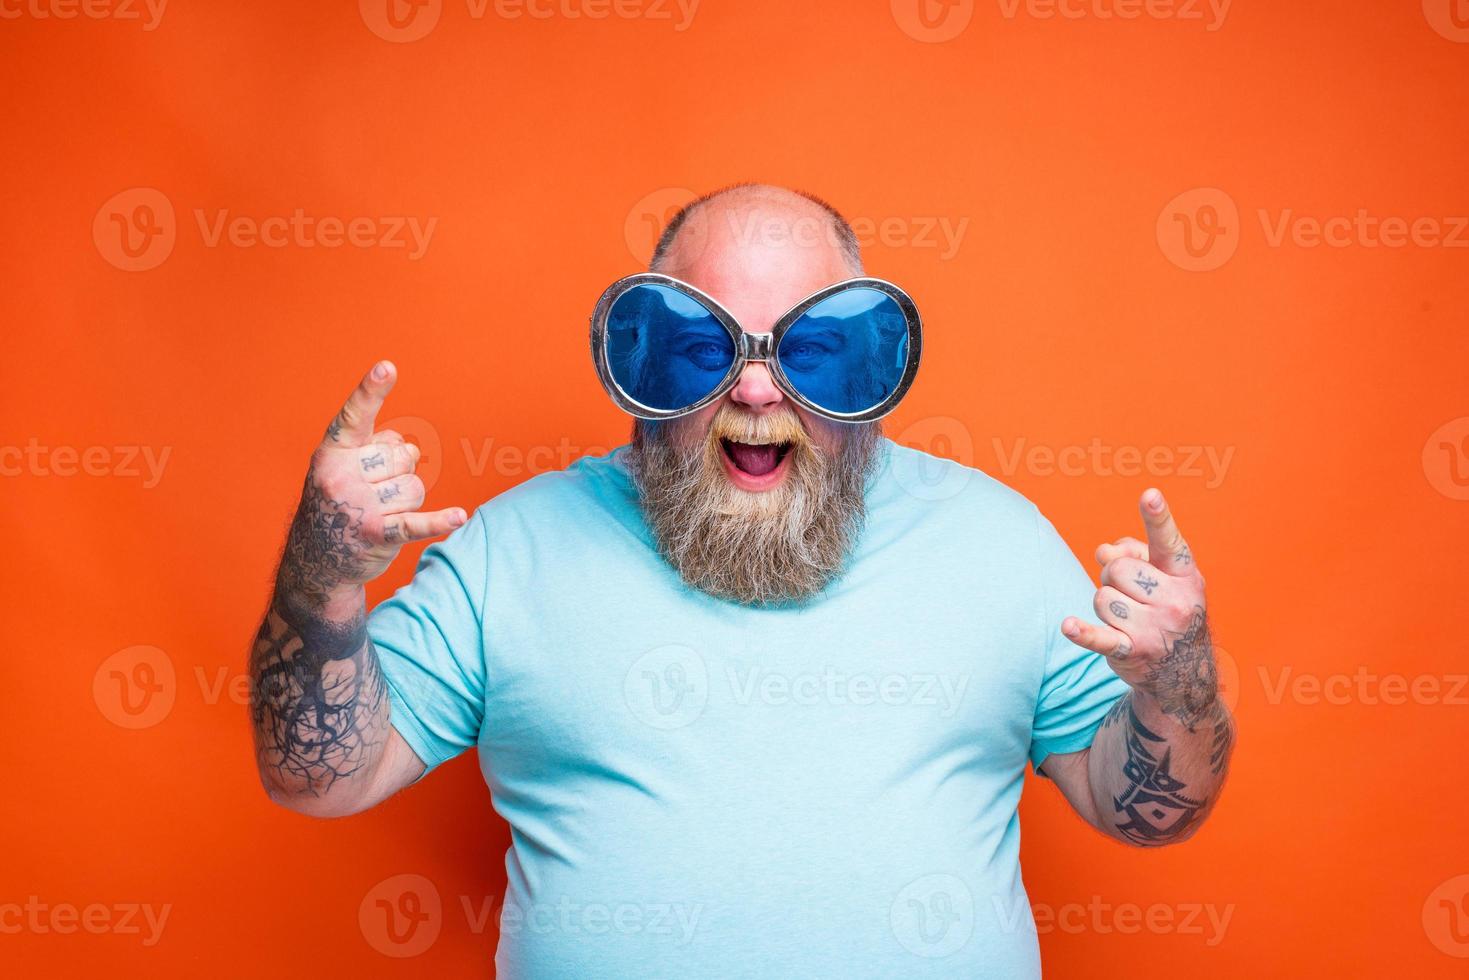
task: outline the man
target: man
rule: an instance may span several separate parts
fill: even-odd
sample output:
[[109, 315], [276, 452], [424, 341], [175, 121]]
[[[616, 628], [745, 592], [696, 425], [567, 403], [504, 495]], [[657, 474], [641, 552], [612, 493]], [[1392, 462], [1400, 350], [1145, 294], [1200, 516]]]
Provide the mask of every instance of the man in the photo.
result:
[[[1141, 495], [1146, 541], [1125, 537], [1097, 549], [1102, 587], [1096, 589], [1050, 523], [1027, 500], [981, 473], [889, 443], [869, 419], [896, 404], [917, 366], [917, 317], [898, 288], [862, 277], [856, 242], [843, 218], [814, 197], [745, 184], [694, 202], [670, 223], [647, 274], [609, 291], [593, 323], [602, 377], [616, 401], [639, 416], [629, 447], [523, 483], [477, 509], [424, 512], [417, 448], [373, 424], [396, 373], [380, 361], [350, 396], [315, 453], [251, 664], [260, 777], [276, 802], [312, 816], [341, 816], [369, 808], [471, 746], [512, 836], [497, 964], [500, 975], [533, 977], [1038, 976], [1038, 944], [1019, 870], [1017, 807], [1027, 758], [1097, 830], [1129, 845], [1167, 845], [1194, 834], [1218, 798], [1232, 745], [1233, 723], [1218, 698], [1201, 575], [1159, 491]], [[447, 534], [425, 552], [412, 582], [368, 615], [363, 591], [407, 542]], [[844, 351], [818, 383], [804, 384], [801, 370], [824, 363], [820, 339]], [[926, 493], [936, 473], [953, 493]], [[799, 314], [803, 298], [829, 297]]]

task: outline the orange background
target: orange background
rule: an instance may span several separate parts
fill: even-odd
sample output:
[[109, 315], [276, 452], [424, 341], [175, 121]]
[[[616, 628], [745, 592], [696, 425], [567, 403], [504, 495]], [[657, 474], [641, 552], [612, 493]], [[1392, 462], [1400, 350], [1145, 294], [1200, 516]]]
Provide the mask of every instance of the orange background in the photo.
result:
[[[1468, 210], [1469, 44], [1437, 0], [1235, 2], [1223, 23], [1147, 16], [1067, 19], [966, 0], [946, 11], [968, 25], [941, 43], [908, 1], [703, 0], [685, 31], [667, 18], [474, 17], [464, 0], [448, 0], [423, 38], [391, 42], [382, 4], [172, 1], [159, 22], [34, 16], [36, 0], [0, 0], [4, 111], [0, 447], [93, 448], [90, 474], [63, 475], [67, 456], [4, 457], [4, 794], [0, 902], [172, 906], [159, 942], [134, 934], [0, 932], [0, 969], [13, 976], [106, 970], [137, 976], [485, 975], [497, 936], [464, 916], [501, 897], [506, 832], [468, 755], [371, 814], [317, 823], [270, 806], [257, 784], [238, 682], [310, 450], [342, 398], [376, 357], [395, 358], [402, 376], [382, 421], [398, 418], [440, 469], [429, 505], [470, 507], [560, 460], [553, 454], [618, 445], [629, 426], [600, 391], [586, 353], [585, 319], [601, 288], [645, 260], [652, 224], [691, 191], [749, 178], [807, 188], [890, 232], [867, 248], [868, 269], [909, 288], [926, 316], [925, 366], [888, 434], [978, 465], [1036, 500], [1090, 567], [1094, 544], [1140, 530], [1134, 502], [1145, 485], [1162, 485], [1208, 577], [1216, 640], [1228, 652], [1241, 735], [1227, 794], [1200, 838], [1160, 853], [1125, 849], [1087, 830], [1049, 786], [1031, 780], [1023, 808], [1025, 874], [1037, 909], [1165, 905], [1178, 923], [1192, 904], [1232, 911], [1222, 941], [1169, 927], [1121, 933], [1114, 913], [1068, 915], [1040, 937], [1049, 976], [1159, 969], [1183, 975], [1460, 976], [1469, 953], [1440, 900], [1469, 902], [1463, 754], [1469, 711], [1464, 636], [1469, 500], [1450, 463], [1468, 468], [1469, 229], [1457, 247], [1271, 244], [1279, 215], [1437, 218], [1445, 236]], [[195, 214], [264, 217], [437, 218], [429, 248], [209, 245]], [[413, 958], [386, 957], [371, 922], [373, 887], [401, 873], [428, 878], [443, 901], [439, 937]], [[1063, 474], [1015, 447], [1089, 447], [1207, 447], [1229, 467], [1122, 476], [1089, 461]], [[117, 220], [173, 230], [173, 251], [152, 269], [124, 271]], [[1292, 684], [1360, 671], [1440, 682], [1417, 699], [1355, 679], [1333, 701]], [[924, 244], [927, 222], [967, 223], [956, 251]], [[156, 486], [120, 446], [171, 453]], [[175, 216], [139, 213], [134, 187], [162, 194]], [[409, 578], [407, 555], [371, 591], [375, 601]]]

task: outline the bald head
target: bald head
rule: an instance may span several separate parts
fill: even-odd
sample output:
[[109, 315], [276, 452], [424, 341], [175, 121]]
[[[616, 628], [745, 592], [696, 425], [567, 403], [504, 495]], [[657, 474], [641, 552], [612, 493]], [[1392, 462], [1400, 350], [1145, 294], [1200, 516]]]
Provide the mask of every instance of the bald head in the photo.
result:
[[806, 297], [827, 286], [862, 275], [859, 250], [850, 226], [830, 205], [810, 195], [768, 185], [744, 184], [722, 190], [690, 203], [671, 220], [658, 245], [650, 269], [678, 278], [710, 295], [736, 317], [747, 332], [769, 332], [779, 317]]
[[766, 184], [742, 183], [706, 194], [681, 208], [668, 223], [656, 245], [649, 269], [674, 275], [691, 265], [711, 243], [717, 242], [724, 248], [775, 248], [836, 251], [848, 276], [858, 276], [863, 273], [859, 242], [848, 221], [831, 205], [815, 195]]

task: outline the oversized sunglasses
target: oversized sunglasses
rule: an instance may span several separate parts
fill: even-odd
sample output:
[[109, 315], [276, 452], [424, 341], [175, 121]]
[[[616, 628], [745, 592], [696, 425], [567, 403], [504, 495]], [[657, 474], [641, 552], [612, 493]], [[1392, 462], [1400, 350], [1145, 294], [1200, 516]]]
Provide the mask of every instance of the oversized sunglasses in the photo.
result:
[[616, 281], [602, 294], [591, 318], [591, 351], [601, 382], [618, 407], [642, 419], [668, 419], [691, 413], [720, 398], [735, 386], [747, 362], [764, 361], [777, 387], [798, 404], [831, 420], [854, 423], [877, 420], [893, 410], [912, 385], [920, 361], [921, 321], [914, 302], [901, 288], [883, 280], [864, 277], [842, 281], [811, 294], [778, 319], [770, 333], [747, 333], [727, 310], [707, 294], [677, 279], [657, 273], [640, 273]]

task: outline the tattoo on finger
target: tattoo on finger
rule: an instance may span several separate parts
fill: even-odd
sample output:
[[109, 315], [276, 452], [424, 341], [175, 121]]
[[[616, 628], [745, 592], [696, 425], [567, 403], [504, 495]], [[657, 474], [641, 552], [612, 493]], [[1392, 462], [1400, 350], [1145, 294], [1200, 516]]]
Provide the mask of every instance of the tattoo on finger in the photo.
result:
[[1159, 583], [1157, 579], [1149, 576], [1140, 571], [1133, 583], [1143, 590], [1148, 596], [1152, 595], [1153, 589], [1157, 587]]
[[1120, 601], [1114, 600], [1109, 603], [1108, 608], [1113, 615], [1120, 619], [1127, 619], [1129, 615], [1128, 607]]
[[401, 495], [401, 491], [397, 484], [387, 484], [378, 491], [378, 497], [380, 502], [385, 503]]
[[368, 472], [376, 468], [385, 467], [386, 463], [384, 455], [381, 451], [370, 456], [363, 458], [361, 462], [364, 472]]

